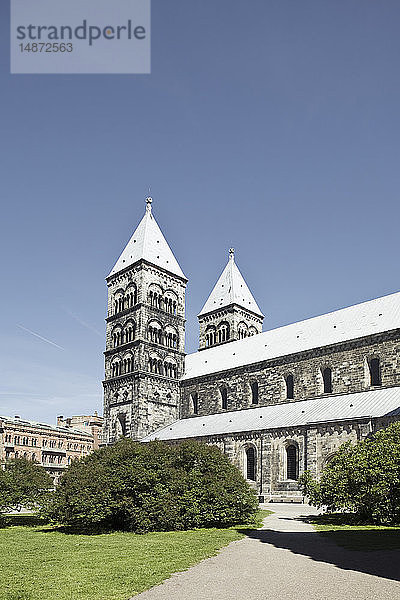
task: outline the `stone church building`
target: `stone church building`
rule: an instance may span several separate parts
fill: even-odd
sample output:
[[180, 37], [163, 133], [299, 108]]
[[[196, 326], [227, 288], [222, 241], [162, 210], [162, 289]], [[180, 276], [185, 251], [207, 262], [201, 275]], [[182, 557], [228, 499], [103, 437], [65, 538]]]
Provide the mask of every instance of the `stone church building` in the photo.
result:
[[257, 491], [261, 501], [299, 500], [297, 478], [306, 468], [318, 475], [343, 442], [361, 440], [400, 416], [400, 292], [262, 333], [263, 315], [236, 264], [232, 248], [226, 266], [199, 315], [200, 339], [198, 352], [185, 355], [185, 291], [187, 280], [152, 214], [152, 199], [147, 197], [146, 212], [108, 277], [104, 395], [105, 441], [111, 444], [122, 435], [144, 441], [155, 439], [176, 441], [190, 438], [217, 445], [241, 470]]

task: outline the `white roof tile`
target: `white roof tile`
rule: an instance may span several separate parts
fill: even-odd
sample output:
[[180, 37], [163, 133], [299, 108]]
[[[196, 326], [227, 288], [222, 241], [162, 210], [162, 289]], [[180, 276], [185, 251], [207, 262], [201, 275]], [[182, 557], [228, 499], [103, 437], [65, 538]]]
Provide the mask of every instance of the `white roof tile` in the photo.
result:
[[178, 263], [160, 229], [151, 211], [151, 198], [147, 198], [147, 206], [145, 214], [109, 275], [113, 275], [138, 261], [138, 260], [143, 259], [174, 274], [186, 279]]
[[145, 437], [142, 441], [179, 439], [262, 430], [269, 430], [290, 427], [304, 426], [309, 424], [340, 421], [353, 419], [372, 418], [387, 416], [400, 416], [400, 387], [389, 388], [335, 396], [331, 395], [304, 401], [295, 401], [262, 407], [182, 419]]
[[232, 304], [236, 304], [261, 316], [263, 316], [234, 260], [234, 252], [231, 248], [229, 261], [218, 280], [205, 304], [199, 314], [199, 316], [209, 313], [213, 311]]
[[185, 374], [183, 379], [188, 379], [283, 356], [378, 333], [400, 328], [400, 292], [396, 293], [306, 320], [275, 329], [250, 337], [213, 348], [209, 348], [186, 356], [185, 361]]

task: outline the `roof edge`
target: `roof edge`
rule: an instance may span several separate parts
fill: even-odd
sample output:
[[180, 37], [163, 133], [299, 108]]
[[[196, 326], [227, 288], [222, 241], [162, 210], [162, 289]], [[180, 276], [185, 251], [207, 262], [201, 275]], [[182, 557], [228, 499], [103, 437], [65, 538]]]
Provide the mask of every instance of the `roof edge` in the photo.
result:
[[186, 283], [188, 282], [188, 278], [185, 276], [183, 277], [169, 270], [159, 266], [141, 257], [140, 259], [118, 271], [115, 273], [111, 273], [105, 277], [105, 281], [108, 283], [114, 278], [118, 276], [127, 272], [134, 267], [142, 263], [146, 264], [146, 265], [154, 267], [159, 270], [173, 276], [182, 281]]
[[257, 313], [237, 303], [230, 303], [230, 304], [222, 306], [222, 307], [205, 312], [204, 313], [200, 311], [200, 312], [197, 316], [197, 318], [203, 317], [215, 314], [224, 310], [226, 310], [233, 307], [237, 307], [242, 310], [244, 310], [253, 315], [259, 317], [265, 318], [265, 315], [262, 313]]

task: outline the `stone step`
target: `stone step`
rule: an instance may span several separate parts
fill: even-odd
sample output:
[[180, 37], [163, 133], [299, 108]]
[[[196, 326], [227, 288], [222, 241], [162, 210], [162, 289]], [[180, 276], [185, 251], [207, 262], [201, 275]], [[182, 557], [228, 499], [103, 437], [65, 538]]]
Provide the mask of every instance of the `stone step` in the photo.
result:
[[303, 503], [304, 501], [304, 497], [300, 495], [296, 495], [292, 494], [294, 495], [273, 495], [269, 496], [269, 500], [266, 496], [265, 500], [268, 504], [275, 503]]

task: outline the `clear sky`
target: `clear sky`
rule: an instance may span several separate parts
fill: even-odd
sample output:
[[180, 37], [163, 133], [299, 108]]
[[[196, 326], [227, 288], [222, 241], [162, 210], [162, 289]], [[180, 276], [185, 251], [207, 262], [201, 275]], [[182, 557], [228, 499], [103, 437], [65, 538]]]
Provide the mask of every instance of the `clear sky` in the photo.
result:
[[236, 261], [265, 316], [264, 329], [269, 329], [399, 290], [399, 210], [400, 3], [396, 0], [241, 0], [152, 0], [152, 75], [25, 76], [9, 74], [9, 1], [0, 0], [0, 97], [1, 253], [0, 414], [54, 422], [57, 416], [101, 411], [106, 290], [104, 279], [145, 211], [144, 199], [151, 185], [154, 214], [189, 281], [187, 297], [187, 352], [197, 350], [197, 315], [226, 262], [230, 245], [236, 248]]

